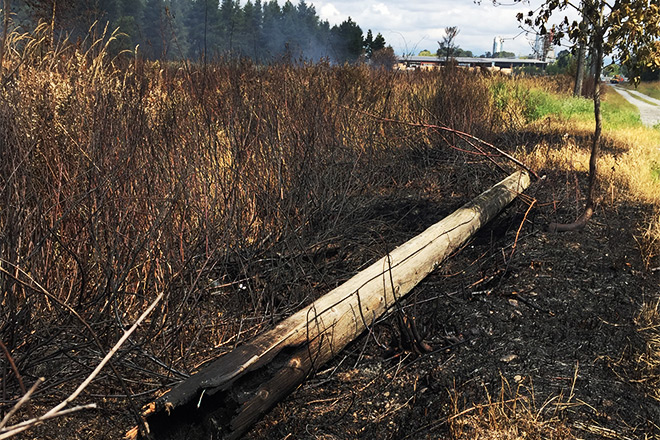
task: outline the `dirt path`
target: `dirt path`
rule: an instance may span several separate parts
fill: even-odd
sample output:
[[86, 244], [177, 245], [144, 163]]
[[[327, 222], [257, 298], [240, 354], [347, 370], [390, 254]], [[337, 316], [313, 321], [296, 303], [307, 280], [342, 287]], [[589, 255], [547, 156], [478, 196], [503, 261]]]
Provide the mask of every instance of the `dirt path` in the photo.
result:
[[624, 97], [629, 102], [639, 108], [642, 123], [648, 126], [653, 126], [660, 123], [660, 100], [651, 97], [634, 90], [625, 89], [619, 86], [612, 86], [612, 88]]

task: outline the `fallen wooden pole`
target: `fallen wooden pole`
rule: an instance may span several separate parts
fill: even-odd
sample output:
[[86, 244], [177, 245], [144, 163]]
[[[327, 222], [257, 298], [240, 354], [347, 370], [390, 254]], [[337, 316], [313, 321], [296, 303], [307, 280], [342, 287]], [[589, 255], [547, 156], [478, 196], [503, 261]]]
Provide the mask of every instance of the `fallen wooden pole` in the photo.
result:
[[[530, 178], [526, 172], [520, 171], [513, 174], [422, 233], [399, 247], [346, 282], [266, 332], [219, 358], [154, 402], [145, 413], [146, 425], [154, 439], [203, 439], [238, 438], [279, 401], [288, 395], [313, 371], [329, 360], [360, 334], [432, 271], [450, 254], [503, 209], [530, 184]], [[131, 434], [137, 436], [137, 428]]]

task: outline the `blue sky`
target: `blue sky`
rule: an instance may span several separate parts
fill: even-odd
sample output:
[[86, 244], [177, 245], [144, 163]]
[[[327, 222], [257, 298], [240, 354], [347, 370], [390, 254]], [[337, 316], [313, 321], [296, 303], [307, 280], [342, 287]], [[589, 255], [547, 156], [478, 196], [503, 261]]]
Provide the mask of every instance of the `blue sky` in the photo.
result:
[[[532, 52], [531, 45], [535, 40], [535, 35], [522, 33], [516, 18], [518, 12], [526, 13], [539, 7], [543, 2], [539, 0], [533, 0], [516, 3], [512, 0], [505, 0], [508, 4], [496, 6], [489, 0], [483, 0], [480, 5], [471, 0], [412, 0], [406, 1], [384, 0], [306, 0], [315, 6], [318, 15], [332, 25], [340, 23], [350, 16], [366, 32], [371, 28], [375, 36], [379, 32], [384, 36], [388, 44], [393, 46], [397, 54], [416, 54], [425, 49], [435, 52], [438, 46], [437, 41], [442, 38], [444, 28], [450, 26], [458, 26], [460, 30], [456, 42], [461, 48], [472, 51], [477, 56], [493, 49], [493, 39], [497, 36], [504, 38], [503, 50], [513, 52], [517, 55], [526, 55]], [[554, 21], [559, 22], [564, 15], [556, 14]]]

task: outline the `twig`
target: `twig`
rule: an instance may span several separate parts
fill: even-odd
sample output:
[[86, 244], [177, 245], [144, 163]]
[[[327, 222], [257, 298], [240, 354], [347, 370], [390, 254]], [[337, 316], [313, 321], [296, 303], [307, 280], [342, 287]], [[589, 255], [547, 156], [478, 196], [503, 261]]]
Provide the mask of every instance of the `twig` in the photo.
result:
[[0, 440], [6, 439], [37, 425], [42, 423], [46, 420], [68, 414], [75, 411], [92, 408], [96, 408], [96, 404], [83, 405], [72, 408], [65, 409], [68, 404], [78, 397], [100, 372], [122, 345], [153, 310], [163, 297], [165, 293], [161, 293], [149, 306], [130, 328], [124, 334], [111, 349], [101, 361], [91, 374], [81, 383], [75, 391], [64, 400], [41, 416], [11, 426], [0, 432]]
[[[23, 394], [27, 392], [21, 376], [15, 363], [14, 360], [9, 351], [2, 341], [0, 339], [0, 347], [4, 352], [11, 367], [19, 383], [19, 385]], [[0, 428], [4, 425], [0, 424]]]
[[523, 219], [520, 224], [517, 231], [516, 236], [514, 240], [509, 258], [510, 259], [512, 258], [515, 252], [520, 234], [521, 231], [530, 211], [535, 204], [537, 200], [533, 199], [524, 215]]
[[22, 423], [30, 425], [26, 426], [23, 426], [15, 428], [11, 426], [4, 432], [0, 433], [0, 439], [4, 439], [9, 438], [31, 427], [53, 418], [62, 416], [70, 414], [81, 410], [90, 409], [97, 409], [97, 403], [91, 403], [70, 408], [62, 410], [56, 413], [48, 415], [44, 415], [33, 419], [28, 420]]
[[455, 134], [463, 138], [467, 138], [475, 141], [498, 153], [525, 170], [532, 174], [536, 179], [540, 179], [539, 175], [517, 159], [492, 144], [481, 139], [473, 135], [449, 127], [438, 125], [403, 121], [391, 118], [379, 117], [363, 110], [347, 107], [345, 107], [346, 109], [356, 111], [379, 121], [400, 124], [420, 128], [438, 130]]
[[[54, 295], [49, 292], [25, 271], [18, 266], [6, 260], [0, 258], [0, 271], [26, 287], [35, 291], [41, 293], [67, 310], [74, 315], [89, 332], [99, 349], [103, 351], [103, 346], [95, 332], [91, 327], [73, 307], [62, 301]], [[123, 378], [111, 362], [110, 367], [129, 397], [128, 399], [138, 423], [142, 423], [142, 419], [139, 415], [139, 412], [134, 402], [131, 398], [127, 387]], [[16, 276], [2, 267], [2, 263], [5, 263], [16, 269]], [[18, 272], [29, 279], [30, 283], [24, 281], [18, 277]], [[156, 301], [157, 303], [160, 299], [160, 295]]]
[[24, 393], [23, 397], [18, 401], [0, 422], [0, 431], [7, 424], [10, 419], [22, 406], [24, 404], [29, 400], [36, 389], [45, 379], [42, 377], [37, 379], [37, 380], [33, 385], [28, 391]]

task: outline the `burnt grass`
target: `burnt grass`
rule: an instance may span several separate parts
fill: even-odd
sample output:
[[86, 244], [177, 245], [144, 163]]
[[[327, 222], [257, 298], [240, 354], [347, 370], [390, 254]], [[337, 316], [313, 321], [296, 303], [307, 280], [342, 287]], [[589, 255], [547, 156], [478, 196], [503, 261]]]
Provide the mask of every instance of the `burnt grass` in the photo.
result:
[[[499, 133], [496, 145], [536, 144], [535, 134], [496, 125], [486, 83], [476, 74], [437, 77], [425, 72], [405, 77], [366, 68], [222, 66], [194, 73], [137, 65], [120, 88], [111, 75], [100, 85], [91, 80], [75, 90], [67, 90], [69, 70], [62, 73], [62, 98], [51, 99], [28, 81], [42, 77], [25, 75], [21, 93], [5, 94], [0, 119], [7, 139], [0, 144], [9, 159], [0, 163], [7, 209], [0, 210], [2, 260], [26, 271], [23, 277], [7, 272], [1, 278], [0, 338], [17, 364], [15, 371], [0, 352], [0, 419], [40, 376], [48, 379], [11, 423], [41, 414], [63, 400], [82, 382], [158, 292], [166, 292], [165, 300], [75, 403], [96, 403], [99, 407], [46, 422], [17, 438], [64, 439], [119, 439], [135, 425], [140, 408], [206, 364], [300, 309], [504, 178], [514, 168], [496, 157], [504, 173], [475, 151], [472, 138], [383, 122], [373, 115], [408, 121], [428, 121], [429, 108], [438, 122], [478, 136]], [[574, 221], [582, 206], [586, 175], [548, 169], [546, 179], [538, 181], [411, 292], [400, 304], [310, 377], [251, 430], [246, 438], [290, 439], [655, 438], [660, 437], [659, 366], [649, 348], [655, 327], [637, 319], [644, 307], [659, 301], [660, 263], [644, 254], [639, 231], [653, 207], [604, 197], [585, 231], [556, 234], [544, 230], [550, 221]], [[400, 322], [413, 322], [431, 351], [422, 353], [407, 341]], [[31, 162], [32, 136], [40, 136], [40, 156]], [[84, 112], [92, 114], [99, 127], [88, 130]], [[55, 301], [34, 286], [33, 280], [50, 290]], [[44, 75], [43, 90], [57, 90]], [[71, 128], [60, 133], [55, 117]], [[79, 154], [79, 143], [89, 145], [85, 155]], [[563, 138], [544, 138], [552, 146]]]
[[[637, 360], [646, 350], [646, 340], [634, 321], [644, 303], [658, 301], [658, 275], [644, 269], [635, 235], [646, 207], [626, 204], [603, 205], [585, 231], [558, 234], [546, 232], [545, 225], [558, 218], [568, 221], [573, 212], [553, 204], [554, 175], [545, 181], [533, 183], [528, 193], [538, 201], [525, 217], [530, 202], [516, 201], [422, 283], [403, 301], [403, 310], [434, 349], [431, 353], [419, 354], [401, 345], [397, 312], [390, 313], [319, 371], [255, 427], [248, 438], [512, 438], [659, 438], [660, 403], [653, 399]], [[354, 230], [347, 225], [348, 236], [377, 235], [380, 241], [375, 247], [414, 235], [460, 205], [457, 197], [440, 197], [408, 190], [371, 201]], [[489, 403], [501, 409], [499, 421], [488, 417]], [[458, 423], [461, 413], [475, 418]], [[526, 410], [513, 411], [512, 401]], [[361, 252], [374, 248], [368, 245]]]
[[[565, 193], [575, 193], [558, 173], [549, 173], [545, 180], [533, 182], [530, 188], [414, 289], [401, 303], [402, 311], [388, 313], [278, 405], [244, 437], [250, 439], [357, 439], [531, 438], [542, 439], [659, 438], [660, 403], [651, 396], [655, 391], [638, 359], [647, 351], [645, 336], [636, 321], [643, 304], [658, 301], [659, 273], [645, 269], [635, 235], [648, 207], [623, 203], [602, 203], [584, 232], [550, 233], [544, 229], [550, 221], [570, 220], [580, 206]], [[331, 216], [315, 236], [304, 238], [306, 253], [298, 256], [301, 245], [285, 244], [277, 253], [289, 253], [288, 274], [298, 275], [283, 293], [299, 290], [321, 295], [388, 251], [436, 222], [505, 176], [478, 163], [455, 167], [431, 160], [425, 171], [380, 190], [380, 195], [354, 199], [339, 223]], [[100, 411], [84, 412], [39, 427], [20, 438], [120, 438], [134, 423], [128, 401], [120, 396], [100, 398], [108, 389], [101, 386], [85, 399], [100, 402]], [[422, 354], [403, 343], [398, 312], [415, 321], [418, 331], [434, 351]], [[262, 330], [292, 310], [282, 309], [255, 331]], [[154, 400], [152, 392], [134, 397], [138, 406]], [[271, 279], [262, 279], [259, 283], [277, 282], [284, 275], [280, 269]], [[439, 186], [433, 182], [454, 180], [460, 184]], [[469, 173], [471, 183], [462, 180]], [[579, 176], [582, 185], [587, 176]]]

